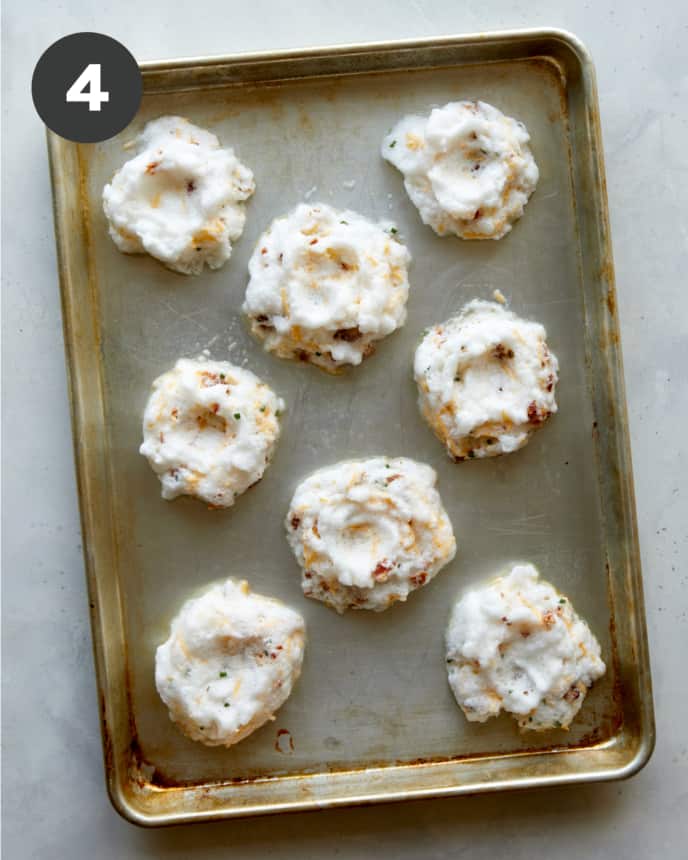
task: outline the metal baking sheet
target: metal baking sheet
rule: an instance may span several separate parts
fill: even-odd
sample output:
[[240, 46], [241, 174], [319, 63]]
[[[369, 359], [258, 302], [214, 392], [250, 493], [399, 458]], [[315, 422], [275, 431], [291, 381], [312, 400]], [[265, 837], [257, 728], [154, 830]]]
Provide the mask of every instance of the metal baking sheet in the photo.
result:
[[[590, 57], [574, 36], [558, 31], [521, 31], [450, 38], [143, 64], [144, 100], [133, 125], [116, 138], [98, 145], [76, 145], [49, 134], [74, 434], [108, 786], [115, 808], [135, 823], [154, 825], [240, 815], [623, 777], [640, 769], [651, 753], [654, 732], [632, 480], [594, 73]], [[362, 366], [338, 378], [273, 358], [251, 339], [240, 315], [250, 252], [271, 218], [309, 197], [379, 218], [393, 217], [414, 256], [408, 322]], [[345, 458], [380, 453], [409, 456], [434, 465], [458, 541], [457, 558], [432, 584], [382, 615], [353, 611], [342, 617], [300, 595], [300, 576], [283, 536], [282, 519], [296, 483], [315, 468]], [[463, 588], [518, 560], [530, 560], [571, 598], [600, 640], [609, 673], [594, 687], [571, 731], [521, 735], [510, 717], [469, 725], [451, 698], [443, 661], [443, 633], [450, 603]], [[280, 597], [304, 613], [310, 636], [302, 678], [275, 720], [230, 750], [210, 749], [186, 739], [171, 723], [153, 685], [154, 650], [182, 602], [202, 585], [229, 575], [247, 578], [255, 590]], [[543, 321], [560, 364], [559, 412], [522, 452], [502, 458], [453, 464], [419, 417], [411, 371], [412, 353], [422, 329], [499, 288], [517, 313]], [[196, 278], [179, 277], [147, 257], [121, 255], [108, 237], [100, 202], [101, 188], [127, 156], [122, 147], [151, 118], [170, 113], [186, 116], [231, 144], [255, 173], [258, 191], [248, 205], [247, 228], [225, 268]], [[178, 358], [201, 352], [249, 366], [288, 401], [283, 434], [274, 463], [261, 482], [228, 511], [210, 511], [194, 500], [161, 501], [157, 479], [139, 453], [141, 415], [152, 380]], [[400, 115], [469, 96], [483, 99], [526, 122], [542, 177], [523, 218], [499, 243], [440, 239], [421, 223], [403, 189], [400, 175], [379, 157], [380, 139]]]

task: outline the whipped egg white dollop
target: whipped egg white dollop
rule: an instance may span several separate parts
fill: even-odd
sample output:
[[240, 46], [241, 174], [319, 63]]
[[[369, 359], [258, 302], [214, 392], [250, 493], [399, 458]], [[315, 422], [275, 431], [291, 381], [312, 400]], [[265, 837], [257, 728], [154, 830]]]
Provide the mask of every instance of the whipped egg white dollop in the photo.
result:
[[163, 498], [170, 500], [182, 495], [194, 496], [214, 507], [230, 507], [237, 497], [261, 478], [271, 459], [280, 433], [279, 417], [285, 404], [271, 389], [250, 371], [222, 361], [213, 361], [202, 356], [196, 359], [179, 359], [173, 368], [156, 379], [143, 417], [143, 441], [140, 450], [160, 479]]
[[126, 253], [148, 253], [175, 271], [186, 274], [199, 274], [204, 265], [216, 270], [230, 258], [233, 243], [241, 236], [246, 218], [244, 203], [255, 191], [252, 171], [241, 163], [231, 148], [221, 148], [216, 136], [180, 117], [168, 116], [149, 122], [136, 140], [137, 154], [120, 168], [103, 190], [103, 206], [112, 239], [120, 250]]
[[496, 108], [482, 101], [458, 101], [433, 109], [428, 117], [410, 115], [401, 119], [383, 141], [381, 155], [403, 173], [405, 188], [421, 217], [440, 237], [452, 233], [464, 239], [499, 239], [511, 230], [513, 222], [522, 216], [524, 208], [538, 181], [539, 172], [529, 147], [530, 137], [523, 123], [505, 115]]
[[310, 362], [330, 372], [337, 372], [345, 365], [357, 365], [374, 351], [376, 342], [404, 325], [409, 286], [407, 269], [411, 259], [409, 252], [396, 238], [396, 228], [392, 225], [377, 224], [350, 210], [339, 211], [323, 203], [311, 205], [302, 204], [286, 216], [275, 219], [259, 240], [249, 263], [250, 275], [243, 310], [250, 320], [252, 333], [263, 341], [266, 349], [281, 357]]
[[515, 451], [524, 446], [535, 431], [556, 411], [555, 388], [558, 378], [558, 361], [548, 348], [545, 329], [539, 323], [523, 320], [500, 303], [474, 299], [460, 314], [427, 330], [417, 348], [414, 361], [414, 374], [418, 386], [420, 411], [454, 460], [494, 456]]
[[252, 593], [246, 582], [228, 581], [212, 586], [200, 596], [186, 602], [172, 622], [169, 638], [157, 648], [155, 662], [155, 682], [159, 694], [169, 710], [170, 717], [187, 736], [210, 746], [230, 746], [240, 741], [268, 721], [289, 696], [301, 670], [305, 644], [305, 626], [301, 615], [275, 599]]
[[292, 499], [285, 523], [288, 540], [302, 571], [302, 589], [306, 596], [323, 601], [341, 613], [349, 608], [382, 611], [397, 601], [405, 601], [410, 593], [428, 583], [455, 555], [456, 544], [452, 528], [436, 488], [437, 476], [431, 467], [406, 458], [373, 457], [365, 460], [346, 461], [317, 471], [299, 485]]
[[537, 569], [531, 564], [515, 564], [507, 574], [481, 587], [470, 590], [455, 604], [446, 633], [446, 656], [449, 684], [460, 707], [469, 721], [483, 722], [504, 710], [515, 718], [521, 728], [540, 731], [555, 728], [567, 729], [581, 707], [589, 687], [606, 672], [606, 667], [600, 656], [600, 646], [586, 622], [576, 614], [569, 599], [561, 594], [550, 584], [540, 579]]

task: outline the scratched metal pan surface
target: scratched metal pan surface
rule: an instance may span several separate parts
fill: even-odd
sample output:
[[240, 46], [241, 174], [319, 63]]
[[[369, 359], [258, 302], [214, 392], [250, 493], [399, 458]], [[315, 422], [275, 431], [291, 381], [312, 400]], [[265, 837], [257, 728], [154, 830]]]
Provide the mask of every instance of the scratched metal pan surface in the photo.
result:
[[[560, 31], [523, 31], [420, 41], [145, 64], [143, 105], [131, 128], [104, 144], [80, 146], [49, 136], [78, 475], [109, 792], [118, 811], [136, 823], [151, 825], [289, 810], [624, 777], [643, 766], [653, 746], [653, 717], [615, 295], [593, 66], [577, 39]], [[240, 313], [250, 252], [270, 220], [306, 198], [356, 210], [376, 219], [393, 217], [413, 256], [408, 323], [360, 367], [337, 378], [269, 356], [251, 339]], [[426, 588], [382, 614], [351, 612], [342, 617], [300, 594], [300, 575], [283, 536], [283, 517], [297, 482], [316, 468], [342, 459], [382, 453], [412, 457], [433, 465], [459, 542], [456, 559]], [[513, 560], [530, 560], [569, 597], [600, 640], [609, 673], [594, 687], [570, 732], [521, 734], [508, 716], [481, 725], [467, 723], [449, 693], [443, 656], [443, 634], [450, 604], [463, 589], [492, 575]], [[153, 685], [154, 652], [181, 603], [205, 584], [230, 575], [247, 578], [254, 590], [279, 597], [305, 614], [309, 638], [302, 678], [276, 719], [230, 750], [208, 748], [186, 739], [170, 721]], [[453, 464], [418, 415], [410, 363], [420, 332], [476, 297], [489, 298], [499, 288], [517, 313], [543, 322], [560, 363], [559, 412], [522, 452], [501, 458]], [[102, 187], [128, 156], [122, 148], [151, 118], [178, 113], [218, 134], [254, 170], [258, 191], [249, 203], [246, 229], [226, 267], [194, 278], [175, 275], [147, 257], [121, 255], [108, 237], [100, 202]], [[180, 358], [202, 352], [249, 366], [286, 399], [282, 442], [264, 479], [227, 511], [212, 511], [194, 500], [162, 501], [157, 480], [139, 453], [142, 411], [153, 379]], [[512, 233], [497, 243], [440, 239], [423, 225], [403, 190], [401, 176], [378, 156], [381, 138], [398, 118], [454, 99], [481, 97], [527, 124], [540, 171], [539, 186]]]

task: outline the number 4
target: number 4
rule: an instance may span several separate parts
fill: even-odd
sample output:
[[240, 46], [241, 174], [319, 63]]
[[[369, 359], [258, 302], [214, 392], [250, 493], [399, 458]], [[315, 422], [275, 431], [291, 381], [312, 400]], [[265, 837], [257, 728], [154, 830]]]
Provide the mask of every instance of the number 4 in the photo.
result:
[[100, 111], [103, 102], [108, 102], [110, 98], [109, 92], [101, 91], [101, 64], [92, 63], [87, 65], [67, 91], [66, 96], [66, 102], [87, 102], [89, 106], [89, 111]]

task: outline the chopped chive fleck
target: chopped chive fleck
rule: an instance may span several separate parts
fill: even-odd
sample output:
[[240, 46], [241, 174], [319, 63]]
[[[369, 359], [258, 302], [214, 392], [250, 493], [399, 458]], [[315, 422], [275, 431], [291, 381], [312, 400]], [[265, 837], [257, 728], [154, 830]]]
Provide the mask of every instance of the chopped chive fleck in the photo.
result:
[[266, 408], [266, 406], [264, 405], [260, 407], [260, 412], [265, 412]]
[[224, 705], [225, 708], [228, 708], [230, 706], [228, 702], [225, 702]]
[[392, 235], [396, 235], [398, 233], [398, 229], [396, 227], [392, 227], [391, 229], [390, 227], [390, 232]]
[[565, 604], [567, 602], [565, 598], [562, 598], [559, 600], [559, 604]]
[[394, 140], [389, 144], [389, 148], [394, 148], [397, 142], [398, 141]]
[[322, 353], [321, 352], [317, 352], [315, 353], [316, 357], [321, 357], [322, 355]]
[[236, 420], [240, 420], [241, 416], [241, 414], [239, 413], [234, 413], [234, 417]]
[[561, 722], [556, 720], [554, 724], [556, 728], [561, 728], [562, 726]]
[[347, 225], [349, 224], [349, 222], [345, 220], [341, 220], [340, 223], [340, 224]]
[[223, 678], [227, 677], [227, 672], [223, 671], [222, 670], [219, 674], [220, 679], [221, 678]]
[[219, 375], [219, 378], [224, 381], [225, 379], [225, 374], [221, 372]]
[[281, 417], [282, 413], [282, 410], [276, 410], [275, 414], [277, 418]]

